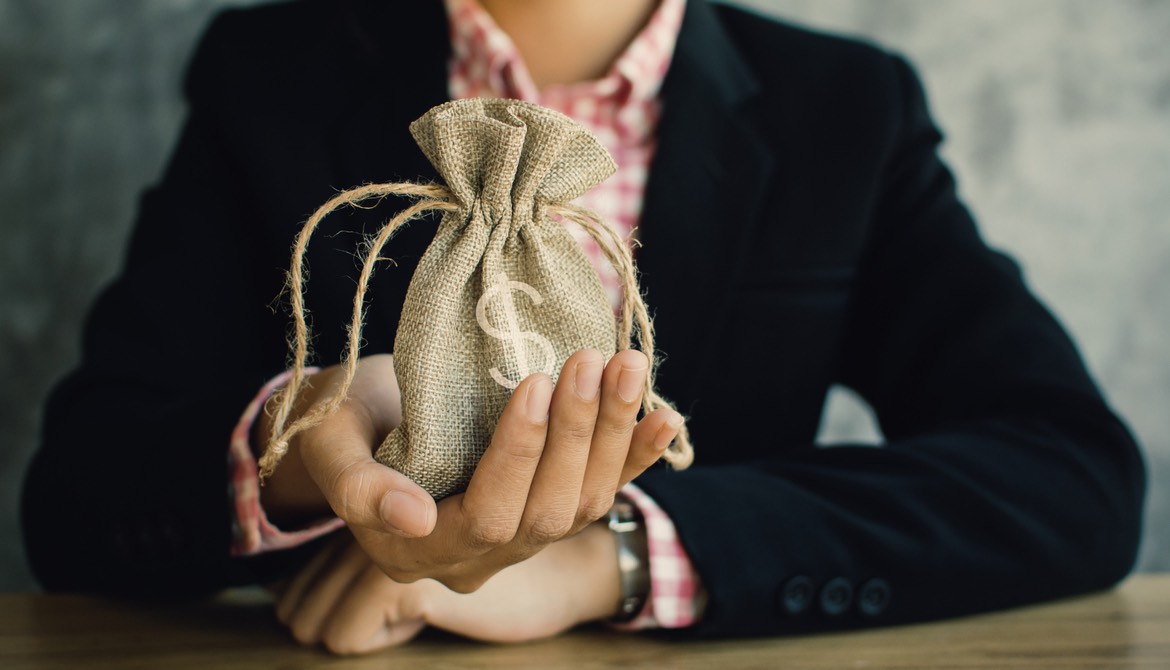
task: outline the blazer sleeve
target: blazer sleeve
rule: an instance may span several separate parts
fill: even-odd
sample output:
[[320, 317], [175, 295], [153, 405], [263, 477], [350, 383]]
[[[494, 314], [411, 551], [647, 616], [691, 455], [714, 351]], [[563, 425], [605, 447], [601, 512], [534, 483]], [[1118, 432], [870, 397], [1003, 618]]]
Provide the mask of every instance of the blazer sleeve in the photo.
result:
[[185, 84], [191, 112], [163, 179], [142, 198], [123, 270], [88, 315], [80, 365], [54, 389], [45, 411], [42, 442], [26, 476], [21, 509], [26, 550], [34, 573], [46, 589], [158, 594], [203, 592], [262, 579], [289, 556], [268, 556], [249, 560], [228, 558], [232, 534], [227, 455], [230, 432], [256, 389], [283, 366], [283, 330], [283, 317], [269, 308], [280, 289], [280, 268], [261, 252], [265, 246], [245, 189], [249, 181], [222, 130], [225, 119], [217, 73], [229, 72], [231, 53], [224, 45], [230, 22], [221, 16], [208, 31], [193, 59]]
[[[899, 124], [870, 217], [868, 242], [854, 288], [840, 351], [839, 382], [857, 391], [874, 409], [886, 442], [880, 447], [847, 445], [830, 448], [776, 446], [775, 456], [763, 461], [645, 473], [637, 483], [669, 513], [710, 599], [702, 621], [687, 633], [715, 636], [772, 634], [902, 623], [990, 610], [1104, 588], [1121, 579], [1132, 568], [1140, 532], [1145, 470], [1134, 440], [1095, 388], [1071, 339], [1026, 287], [1016, 264], [985, 246], [936, 151], [942, 137], [930, 118], [921, 84], [905, 61], [888, 56], [901, 86]], [[766, 427], [757, 431], [759, 441], [769, 441]], [[727, 417], [749, 422], [761, 417]]]

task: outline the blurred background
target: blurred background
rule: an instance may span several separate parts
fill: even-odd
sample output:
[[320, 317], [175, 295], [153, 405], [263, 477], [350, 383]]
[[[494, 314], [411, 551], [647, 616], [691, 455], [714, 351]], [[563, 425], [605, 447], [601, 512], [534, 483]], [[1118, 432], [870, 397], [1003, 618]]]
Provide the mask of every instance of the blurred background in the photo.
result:
[[[991, 242], [1022, 261], [1030, 283], [1070, 328], [1114, 406], [1127, 418], [1146, 449], [1151, 484], [1140, 570], [1170, 570], [1170, 294], [1170, 26], [1170, 1], [1137, 0], [741, 0], [760, 11], [819, 28], [861, 35], [905, 54], [918, 66], [948, 140], [944, 153], [959, 175], [960, 188]], [[222, 6], [253, 3], [221, 0], [0, 0], [0, 592], [36, 589], [22, 555], [17, 512], [21, 474], [37, 441], [40, 406], [50, 387], [78, 358], [80, 329], [87, 306], [119, 266], [138, 195], [161, 171], [184, 113], [178, 82], [194, 42], [212, 14]], [[824, 441], [875, 435], [866, 410], [847, 393], [836, 391], [823, 430]]]

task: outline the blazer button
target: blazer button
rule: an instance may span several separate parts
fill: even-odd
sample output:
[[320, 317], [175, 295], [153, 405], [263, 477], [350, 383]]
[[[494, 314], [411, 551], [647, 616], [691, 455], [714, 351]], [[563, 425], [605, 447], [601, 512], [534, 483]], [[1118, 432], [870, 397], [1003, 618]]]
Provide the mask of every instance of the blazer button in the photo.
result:
[[811, 578], [804, 576], [795, 576], [784, 583], [778, 593], [779, 608], [782, 612], [792, 615], [799, 614], [808, 608], [814, 598], [815, 590], [815, 585]]
[[823, 587], [820, 593], [820, 607], [825, 614], [832, 616], [841, 615], [848, 610], [852, 600], [853, 590], [850, 581], [843, 577], [837, 577], [827, 582]]
[[863, 615], [872, 617], [882, 614], [888, 607], [891, 597], [891, 588], [885, 580], [876, 578], [867, 581], [860, 587], [858, 595], [858, 609]]

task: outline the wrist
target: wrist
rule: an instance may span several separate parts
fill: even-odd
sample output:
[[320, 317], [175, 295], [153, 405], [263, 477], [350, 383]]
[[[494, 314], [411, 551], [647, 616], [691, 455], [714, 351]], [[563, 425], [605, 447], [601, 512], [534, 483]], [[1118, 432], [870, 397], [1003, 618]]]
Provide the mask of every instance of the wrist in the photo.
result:
[[[277, 469], [269, 476], [259, 490], [260, 505], [268, 519], [279, 526], [295, 527], [333, 514], [329, 504], [307, 470], [294, 441]], [[257, 419], [252, 435], [253, 452], [263, 452], [272, 434], [272, 423], [269, 411], [262, 411]]]
[[618, 614], [621, 597], [621, 582], [617, 559], [617, 542], [605, 519], [588, 525], [571, 541], [579, 546], [579, 551], [573, 552], [581, 558], [578, 574], [587, 575], [587, 579], [573, 579], [574, 584], [579, 585], [578, 596], [580, 617], [577, 622], [581, 623], [612, 618]]
[[308, 472], [294, 447], [290, 447], [279, 468], [266, 480], [259, 493], [260, 504], [269, 520], [279, 526], [295, 527], [318, 520], [333, 514], [328, 502]]

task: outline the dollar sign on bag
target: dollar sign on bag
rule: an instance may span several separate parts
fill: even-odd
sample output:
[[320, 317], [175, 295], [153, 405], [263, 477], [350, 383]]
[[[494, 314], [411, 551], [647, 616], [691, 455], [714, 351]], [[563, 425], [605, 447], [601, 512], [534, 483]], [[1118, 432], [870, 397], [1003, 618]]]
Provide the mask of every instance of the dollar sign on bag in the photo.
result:
[[[493, 285], [486, 289], [476, 305], [476, 318], [481, 329], [491, 337], [507, 342], [512, 345], [517, 363], [519, 378], [514, 381], [505, 376], [497, 367], [490, 368], [489, 373], [496, 382], [507, 389], [514, 390], [522, 380], [534, 371], [530, 366], [528, 358], [529, 348], [527, 342], [536, 343], [543, 351], [544, 365], [535, 368], [552, 376], [556, 358], [552, 343], [548, 339], [537, 333], [520, 329], [518, 314], [512, 295], [513, 289], [526, 293], [536, 306], [542, 305], [543, 297], [535, 288], [526, 283], [512, 280], [503, 272], [496, 276]], [[487, 318], [487, 305], [494, 300], [498, 301], [497, 308], [504, 316], [506, 330], [497, 329]]]

